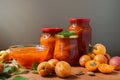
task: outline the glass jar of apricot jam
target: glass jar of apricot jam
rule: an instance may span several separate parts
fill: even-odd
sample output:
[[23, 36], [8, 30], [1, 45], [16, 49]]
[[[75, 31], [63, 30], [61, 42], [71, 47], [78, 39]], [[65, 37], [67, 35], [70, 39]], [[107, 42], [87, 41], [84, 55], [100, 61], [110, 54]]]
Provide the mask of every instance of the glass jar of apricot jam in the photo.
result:
[[43, 29], [42, 27], [42, 32], [43, 32], [41, 37], [40, 38], [40, 45], [43, 45], [48, 47], [49, 49], [49, 51], [47, 55], [45, 60], [49, 60], [49, 59], [53, 58], [54, 49], [55, 45], [55, 34], [56, 34], [62, 31], [64, 29], [60, 28], [55, 28], [57, 27], [53, 28], [44, 27]]
[[89, 18], [72, 18], [69, 20], [70, 24], [68, 27], [68, 31], [71, 32], [76, 32], [74, 33], [78, 34], [78, 40], [79, 48], [79, 52], [80, 56], [84, 54], [88, 53], [89, 47], [90, 42], [91, 44], [91, 34], [92, 30], [89, 24], [90, 20]]
[[55, 45], [54, 54], [54, 58], [60, 60], [61, 61], [65, 61], [69, 63], [69, 64], [73, 66], [78, 65], [79, 57], [78, 47], [78, 43], [77, 38], [78, 40], [78, 35], [77, 35], [72, 32], [62, 32], [58, 33], [55, 37], [56, 40]]

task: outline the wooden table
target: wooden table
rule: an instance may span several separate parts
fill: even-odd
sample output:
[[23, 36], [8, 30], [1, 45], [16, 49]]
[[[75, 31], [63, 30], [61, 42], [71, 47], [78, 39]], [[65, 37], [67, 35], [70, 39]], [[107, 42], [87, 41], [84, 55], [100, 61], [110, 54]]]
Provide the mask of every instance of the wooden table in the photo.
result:
[[[96, 71], [95, 76], [89, 76], [89, 75], [85, 73], [88, 71], [84, 68], [80, 67], [72, 67], [72, 69], [71, 76], [67, 78], [64, 79], [62, 78], [57, 77], [56, 75], [48, 77], [41, 77], [40, 75], [36, 74], [34, 74], [30, 72], [26, 74], [20, 74], [20, 76], [23, 76], [29, 78], [29, 80], [120, 80], [120, 71], [114, 71], [113, 73], [109, 74], [103, 74], [99, 72], [97, 72]], [[78, 75], [80, 76], [76, 75], [76, 72], [79, 72], [77, 71], [82, 71], [86, 74], [83, 75]]]

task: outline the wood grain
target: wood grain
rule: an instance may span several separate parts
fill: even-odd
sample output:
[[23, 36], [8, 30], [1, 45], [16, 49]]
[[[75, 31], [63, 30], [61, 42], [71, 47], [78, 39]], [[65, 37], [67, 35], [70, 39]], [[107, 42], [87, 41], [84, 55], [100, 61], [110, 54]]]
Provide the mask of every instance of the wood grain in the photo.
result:
[[[84, 68], [80, 67], [72, 67], [71, 76], [67, 78], [60, 78], [55, 75], [48, 77], [41, 77], [41, 76], [37, 74], [33, 74], [30, 72], [26, 74], [20, 74], [20, 76], [24, 76], [28, 78], [30, 79], [28, 80], [120, 80], [120, 71], [114, 71], [113, 73], [109, 74], [103, 74], [99, 72], [97, 72], [96, 71], [95, 76], [89, 76], [86, 72], [88, 71]], [[75, 74], [79, 71], [83, 71], [84, 75], [79, 75], [79, 76]]]

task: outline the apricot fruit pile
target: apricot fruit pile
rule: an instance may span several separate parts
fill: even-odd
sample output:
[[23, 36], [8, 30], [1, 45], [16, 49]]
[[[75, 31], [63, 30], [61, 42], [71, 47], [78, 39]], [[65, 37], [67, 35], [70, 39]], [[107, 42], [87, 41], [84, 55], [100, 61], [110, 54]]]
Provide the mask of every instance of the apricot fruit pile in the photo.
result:
[[38, 65], [37, 70], [38, 74], [39, 74], [44, 77], [49, 76], [50, 76], [50, 75], [55, 73], [58, 77], [64, 78], [70, 76], [71, 72], [71, 68], [70, 64], [64, 61], [59, 61], [56, 59], [50, 59], [50, 60], [42, 62]]
[[107, 52], [106, 48], [103, 44], [99, 43], [98, 43], [94, 45], [91, 52], [81, 56], [79, 60], [79, 62], [80, 66], [84, 67], [89, 71], [97, 71], [98, 70], [102, 73], [112, 73], [114, 70], [114, 66], [110, 65], [109, 63], [110, 59], [111, 59], [109, 54]]

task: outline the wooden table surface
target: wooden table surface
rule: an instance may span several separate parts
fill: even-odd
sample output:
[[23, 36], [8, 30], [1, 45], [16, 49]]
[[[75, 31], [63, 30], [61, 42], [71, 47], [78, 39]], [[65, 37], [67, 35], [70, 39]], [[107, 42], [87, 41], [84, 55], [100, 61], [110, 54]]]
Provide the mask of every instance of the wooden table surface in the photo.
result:
[[[85, 68], [79, 67], [72, 67], [71, 76], [67, 78], [63, 78], [65, 79], [57, 77], [56, 75], [48, 77], [41, 77], [40, 75], [36, 74], [34, 74], [30, 72], [26, 74], [20, 74], [20, 76], [23, 76], [29, 78], [29, 80], [120, 80], [120, 71], [114, 71], [113, 73], [109, 74], [103, 74], [99, 72], [97, 72], [96, 71], [95, 76], [88, 76], [90, 75], [86, 74], [87, 70]], [[76, 72], [79, 72], [77, 71], [83, 71], [84, 73], [84, 75], [78, 75], [80, 76], [76, 75]]]

